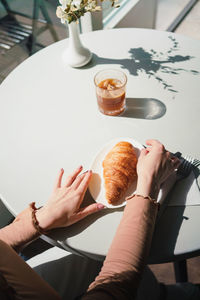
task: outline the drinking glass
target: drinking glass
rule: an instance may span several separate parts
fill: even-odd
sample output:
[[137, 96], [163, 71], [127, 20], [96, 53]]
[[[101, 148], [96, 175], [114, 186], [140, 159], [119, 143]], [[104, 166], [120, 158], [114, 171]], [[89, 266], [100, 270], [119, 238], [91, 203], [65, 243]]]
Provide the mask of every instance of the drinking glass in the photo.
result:
[[108, 115], [115, 116], [120, 114], [125, 111], [126, 103], [126, 99], [125, 95], [126, 91], [127, 77], [123, 71], [119, 70], [112, 69], [108, 69], [106, 70], [102, 70], [97, 73], [94, 78], [95, 88], [96, 86], [96, 92], [98, 107], [101, 113]]

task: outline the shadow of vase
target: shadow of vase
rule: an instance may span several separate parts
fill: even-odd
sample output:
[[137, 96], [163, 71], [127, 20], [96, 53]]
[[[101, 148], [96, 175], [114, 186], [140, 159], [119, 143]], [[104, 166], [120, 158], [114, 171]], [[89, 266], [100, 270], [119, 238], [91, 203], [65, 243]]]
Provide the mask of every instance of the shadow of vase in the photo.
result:
[[126, 108], [125, 112], [120, 116], [123, 117], [134, 118], [143, 119], [147, 119], [152, 120], [160, 118], [166, 113], [166, 107], [164, 103], [163, 103], [159, 100], [152, 98], [126, 98]]
[[[173, 93], [177, 93], [179, 92], [171, 82], [166, 81], [166, 74], [170, 74], [170, 76], [179, 76], [184, 73], [189, 73], [193, 75], [200, 75], [200, 71], [192, 69], [188, 69], [188, 65], [186, 63], [185, 69], [182, 64], [186, 62], [195, 58], [195, 57], [188, 55], [181, 55], [181, 48], [177, 40], [173, 36], [169, 35], [168, 38], [171, 42], [167, 48], [162, 52], [158, 51], [155, 49], [146, 49], [142, 47], [134, 48], [130, 48], [128, 51], [128, 58], [117, 58], [101, 57], [94, 53], [92, 59], [90, 63], [80, 69], [87, 69], [91, 68], [95, 66], [106, 65], [112, 68], [112, 65], [116, 66], [117, 65], [128, 72], [131, 75], [136, 76], [140, 76], [141, 73], [146, 75], [150, 78], [152, 78], [158, 82], [164, 89]], [[179, 53], [176, 51], [179, 50]]]

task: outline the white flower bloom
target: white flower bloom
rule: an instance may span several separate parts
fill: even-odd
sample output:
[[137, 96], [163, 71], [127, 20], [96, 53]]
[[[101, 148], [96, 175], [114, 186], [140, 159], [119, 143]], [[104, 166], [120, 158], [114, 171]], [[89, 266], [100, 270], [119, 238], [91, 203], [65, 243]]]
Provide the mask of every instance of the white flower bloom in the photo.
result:
[[58, 6], [56, 12], [57, 17], [61, 19], [61, 23], [65, 24], [64, 23], [66, 22], [67, 18], [67, 14], [63, 10], [61, 6]]
[[95, 9], [96, 6], [97, 5], [92, 2], [91, 2], [87, 4], [86, 8], [89, 10]]
[[[86, 12], [90, 11], [91, 12], [96, 11], [100, 11], [102, 6], [98, 6], [98, 1], [96, 0], [59, 0], [60, 6], [57, 7], [56, 15], [60, 18], [62, 23], [68, 22], [69, 23], [76, 21]], [[110, 0], [112, 6], [117, 7], [115, 4], [118, 0]], [[101, 0], [102, 3], [105, 0]]]
[[67, 5], [72, 1], [70, 0], [59, 0], [59, 2], [61, 5], [63, 9], [65, 9]]
[[71, 3], [77, 8], [80, 9], [81, 7], [81, 0], [75, 0]]

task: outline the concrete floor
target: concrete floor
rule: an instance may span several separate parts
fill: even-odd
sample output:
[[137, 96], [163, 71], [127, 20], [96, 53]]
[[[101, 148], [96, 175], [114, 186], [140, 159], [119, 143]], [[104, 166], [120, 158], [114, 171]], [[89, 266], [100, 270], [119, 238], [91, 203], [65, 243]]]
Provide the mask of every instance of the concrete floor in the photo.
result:
[[184, 20], [175, 31], [176, 33], [185, 35], [190, 37], [196, 39], [200, 40], [200, 1], [197, 2], [197, 3], [186, 17]]
[[[166, 30], [170, 26], [172, 22], [179, 14], [182, 11], [189, 1], [190, 0], [158, 0], [157, 16], [156, 23], [156, 29], [161, 30]], [[176, 33], [188, 36], [192, 38], [200, 40], [200, 0], [198, 0], [198, 1], [191, 10], [178, 27], [176, 28], [175, 33]]]
[[161, 30], [166, 30], [173, 20], [177, 17], [180, 12], [185, 6], [188, 2], [190, 0], [158, 0], [157, 14], [156, 23], [156, 29]]
[[[156, 28], [160, 30], [165, 30], [169, 26], [173, 19], [173, 18], [177, 16], [188, 0], [159, 0], [158, 13], [157, 17]], [[0, 84], [12, 70], [29, 56], [26, 45], [22, 45], [20, 46], [16, 46], [8, 52], [0, 53]], [[181, 34], [200, 40], [200, 0], [197, 3], [176, 30], [175, 32]], [[152, 265], [150, 267], [153, 271], [158, 279], [162, 282], [169, 284], [175, 282], [174, 272], [172, 263], [166, 263], [168, 264]], [[59, 21], [55, 15], [55, 10], [57, 1], [49, 0], [48, 2], [46, 1], [49, 13], [51, 17], [56, 31], [60, 39], [66, 38], [68, 34], [66, 28]], [[187, 260], [188, 272], [189, 277], [189, 281], [195, 283], [200, 283], [200, 257], [196, 257]], [[51, 35], [48, 30], [39, 37], [39, 42], [44, 43], [44, 45], [48, 45], [54, 42]], [[30, 12], [30, 6], [24, 6], [25, 12]], [[13, 1], [14, 6], [20, 2]], [[32, 1], [25, 1], [30, 5]], [[164, 14], [166, 18], [162, 18]], [[166, 7], [167, 1], [168, 5]]]

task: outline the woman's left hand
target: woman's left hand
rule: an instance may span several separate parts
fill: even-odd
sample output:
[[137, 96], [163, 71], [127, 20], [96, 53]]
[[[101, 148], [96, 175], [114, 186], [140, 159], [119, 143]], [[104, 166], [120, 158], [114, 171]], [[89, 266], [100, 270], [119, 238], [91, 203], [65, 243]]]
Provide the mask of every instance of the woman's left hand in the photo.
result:
[[91, 179], [92, 171], [88, 171], [82, 174], [79, 173], [84, 169], [80, 165], [71, 175], [67, 177], [66, 181], [62, 186], [62, 179], [64, 172], [63, 168], [60, 170], [53, 192], [50, 198], [47, 202], [42, 208], [37, 211], [36, 216], [38, 221], [41, 228], [46, 231], [55, 228], [61, 227], [65, 227], [77, 222], [89, 215], [98, 211], [104, 208], [103, 204], [95, 203], [90, 205], [83, 208], [80, 208], [82, 202], [84, 198], [85, 193], [88, 187], [90, 179]]

